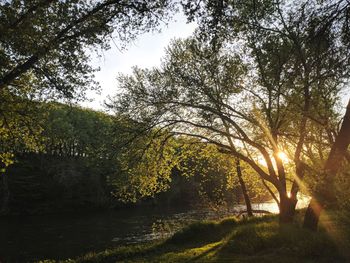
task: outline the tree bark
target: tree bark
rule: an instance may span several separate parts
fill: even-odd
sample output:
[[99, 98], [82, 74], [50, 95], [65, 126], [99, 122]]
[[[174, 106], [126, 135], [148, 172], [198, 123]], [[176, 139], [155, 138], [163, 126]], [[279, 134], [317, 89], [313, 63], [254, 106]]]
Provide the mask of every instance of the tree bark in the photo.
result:
[[245, 202], [246, 206], [247, 213], [249, 217], [252, 217], [253, 215], [252, 207], [251, 203], [247, 190], [245, 183], [242, 177], [242, 173], [240, 163], [240, 161], [237, 157], [236, 159], [236, 169], [240, 185]]
[[317, 230], [320, 214], [327, 204], [333, 203], [335, 201], [334, 188], [333, 184], [334, 182], [334, 178], [341, 166], [342, 162], [345, 157], [348, 147], [350, 143], [350, 100], [349, 100], [342, 124], [339, 132], [333, 144], [329, 155], [324, 168], [325, 177], [325, 181], [321, 187], [320, 186], [321, 190], [317, 193], [319, 198], [317, 199], [314, 197], [312, 198], [308, 207], [304, 218], [304, 222], [303, 227], [312, 230]]
[[296, 198], [288, 197], [285, 192], [281, 193], [280, 194], [280, 207], [279, 222], [282, 224], [288, 224], [293, 222], [295, 214], [295, 211], [297, 200]]

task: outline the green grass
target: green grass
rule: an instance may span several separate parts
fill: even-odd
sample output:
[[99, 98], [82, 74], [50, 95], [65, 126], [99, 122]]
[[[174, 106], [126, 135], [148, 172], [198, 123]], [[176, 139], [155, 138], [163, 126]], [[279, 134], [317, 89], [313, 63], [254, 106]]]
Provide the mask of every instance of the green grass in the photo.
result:
[[234, 218], [230, 218], [217, 222], [199, 222], [188, 226], [175, 234], [167, 240], [144, 244], [125, 246], [107, 250], [97, 253], [90, 253], [73, 260], [68, 260], [64, 262], [350, 262], [345, 254], [349, 251], [348, 241], [349, 225], [328, 217], [327, 220], [333, 222], [337, 226], [334, 232], [328, 233], [324, 228], [317, 232], [313, 232], [302, 229], [299, 222], [289, 225], [279, 226], [277, 216], [264, 216], [266, 217], [255, 218], [239, 221]]

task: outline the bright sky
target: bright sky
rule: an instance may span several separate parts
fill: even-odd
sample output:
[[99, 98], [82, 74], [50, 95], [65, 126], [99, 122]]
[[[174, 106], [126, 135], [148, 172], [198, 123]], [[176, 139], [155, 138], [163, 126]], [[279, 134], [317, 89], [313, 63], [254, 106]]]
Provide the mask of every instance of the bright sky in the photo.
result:
[[103, 55], [100, 59], [95, 57], [92, 61], [92, 65], [95, 67], [100, 67], [101, 70], [95, 74], [96, 76], [95, 80], [100, 83], [102, 90], [101, 94], [99, 95], [93, 92], [88, 92], [88, 98], [94, 100], [91, 102], [84, 102], [80, 104], [85, 107], [93, 108], [98, 110], [103, 109], [103, 101], [106, 100], [107, 96], [113, 96], [117, 91], [117, 83], [116, 78], [119, 73], [131, 73], [132, 67], [137, 66], [144, 68], [147, 68], [160, 65], [160, 61], [165, 53], [165, 49], [173, 38], [184, 38], [189, 36], [194, 32], [196, 25], [195, 23], [186, 24], [186, 19], [183, 15], [179, 14], [167, 25], [162, 25], [160, 33], [154, 32], [141, 35], [132, 43], [128, 44], [127, 49], [123, 50], [118, 49], [112, 41], [111, 44], [111, 49], [103, 53]]

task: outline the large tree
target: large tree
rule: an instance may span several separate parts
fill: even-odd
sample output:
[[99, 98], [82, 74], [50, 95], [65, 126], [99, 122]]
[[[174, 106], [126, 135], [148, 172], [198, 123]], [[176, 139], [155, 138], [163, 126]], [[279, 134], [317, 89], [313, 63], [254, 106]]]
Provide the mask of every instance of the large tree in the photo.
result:
[[[294, 214], [299, 189], [305, 173], [312, 172], [309, 165], [309, 152], [305, 152], [305, 144], [312, 139], [312, 131], [319, 129], [322, 134], [327, 133], [332, 125], [331, 121], [335, 115], [334, 108], [338, 92], [343, 87], [348, 75], [347, 59], [348, 55], [346, 47], [338, 45], [338, 31], [318, 27], [320, 15], [315, 15], [308, 5], [293, 6], [289, 9], [280, 5], [269, 5], [253, 6], [241, 2], [234, 13], [227, 12], [232, 6], [219, 6], [225, 10], [217, 19], [225, 17], [225, 23], [233, 27], [225, 27], [220, 31], [199, 32], [199, 40], [188, 40], [175, 42], [169, 49], [161, 69], [149, 70], [135, 70], [134, 76], [121, 78], [121, 85], [126, 91], [125, 97], [119, 100], [120, 109], [129, 113], [131, 117], [157, 121], [162, 125], [172, 126], [174, 134], [179, 134], [198, 137], [215, 144], [224, 152], [229, 152], [236, 157], [246, 162], [265, 180], [272, 184], [279, 195], [281, 222], [290, 222]], [[295, 173], [288, 172], [280, 155], [281, 151], [288, 152], [291, 160], [295, 165]], [[262, 167], [255, 156], [257, 152], [266, 163], [266, 168]], [[289, 190], [287, 185], [289, 179], [294, 181]], [[263, 11], [267, 13], [263, 16], [258, 14]]]
[[[314, 165], [317, 160], [325, 161], [325, 165], [317, 164], [311, 172], [319, 174], [312, 184], [319, 184], [324, 186], [317, 186], [314, 193], [321, 199], [325, 199], [324, 188], [332, 188], [332, 179], [322, 180], [325, 174], [334, 174], [334, 172], [323, 172], [331, 162], [323, 158], [332, 147], [329, 158], [332, 159], [336, 148], [347, 149], [346, 140], [333, 136], [338, 133], [335, 124], [337, 117], [332, 109], [341, 88], [347, 83], [349, 74], [349, 1], [299, 1], [295, 2], [285, 1], [219, 1], [203, 0], [195, 3], [191, 1], [183, 1], [183, 6], [190, 20], [196, 20], [199, 24], [200, 38], [210, 42], [214, 47], [227, 43], [233, 43], [238, 39], [248, 39], [249, 46], [255, 54], [258, 69], [263, 85], [277, 91], [283, 85], [289, 84], [288, 92], [284, 91], [282, 97], [290, 102], [289, 110], [294, 113], [294, 129], [288, 131], [291, 135], [288, 140], [296, 147], [293, 156], [297, 178], [292, 187], [292, 199], [300, 185], [301, 180], [310, 170], [310, 164]], [[314, 217], [316, 213], [311, 213], [311, 207], [316, 206], [311, 204], [308, 211], [306, 220], [314, 224], [318, 221], [307, 217]], [[292, 131], [298, 130], [297, 137]], [[274, 98], [271, 103], [276, 103]]]
[[[237, 56], [232, 56], [227, 52], [218, 53], [210, 48], [203, 46], [194, 40], [175, 41], [167, 51], [168, 55], [163, 62], [163, 68], [152, 70], [140, 70], [136, 69], [133, 76], [120, 77], [121, 87], [125, 89], [125, 94], [118, 99], [118, 110], [133, 118], [147, 122], [151, 125], [161, 128], [170, 127], [173, 135], [192, 136], [216, 145], [222, 153], [231, 155], [248, 163], [262, 179], [275, 186], [281, 197], [281, 222], [290, 221], [288, 197], [286, 185], [286, 175], [283, 163], [279, 156], [281, 149], [276, 144], [272, 144], [271, 133], [267, 129], [264, 117], [256, 109], [257, 98], [246, 90], [247, 85], [254, 84], [249, 78], [249, 71], [241, 59]], [[262, 163], [261, 158], [267, 163], [265, 168]], [[274, 165], [276, 161], [278, 168]]]

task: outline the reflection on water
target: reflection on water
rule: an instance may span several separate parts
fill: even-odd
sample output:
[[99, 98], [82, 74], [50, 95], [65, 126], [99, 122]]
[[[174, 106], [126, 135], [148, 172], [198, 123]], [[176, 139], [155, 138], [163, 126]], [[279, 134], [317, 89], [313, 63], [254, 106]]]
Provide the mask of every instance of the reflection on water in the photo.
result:
[[[127, 244], [141, 242], [145, 242], [156, 239], [167, 237], [185, 225], [198, 220], [210, 220], [235, 215], [246, 208], [242, 205], [238, 205], [231, 209], [227, 209], [220, 211], [198, 210], [185, 211], [177, 209], [159, 209], [141, 208], [90, 214], [73, 214], [42, 216], [30, 216], [0, 219], [0, 262], [14, 261], [21, 262], [31, 260], [37, 260], [46, 258], [61, 259], [72, 257], [91, 251], [99, 251], [106, 248], [122, 244]], [[274, 213], [278, 213], [278, 207], [274, 202], [268, 203], [254, 204], [252, 209], [266, 210]], [[299, 209], [307, 204], [306, 199], [298, 204]]]
[[[276, 202], [272, 201], [271, 202], [267, 202], [258, 204], [253, 204], [253, 209], [261, 210], [265, 210], [270, 212], [273, 213], [277, 213], [279, 212], [279, 208]], [[298, 202], [296, 207], [297, 209], [301, 209], [307, 207], [311, 198], [312, 197], [302, 194], [298, 193], [297, 199], [298, 197]], [[243, 211], [244, 210], [244, 206], [242, 206]]]

